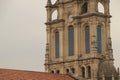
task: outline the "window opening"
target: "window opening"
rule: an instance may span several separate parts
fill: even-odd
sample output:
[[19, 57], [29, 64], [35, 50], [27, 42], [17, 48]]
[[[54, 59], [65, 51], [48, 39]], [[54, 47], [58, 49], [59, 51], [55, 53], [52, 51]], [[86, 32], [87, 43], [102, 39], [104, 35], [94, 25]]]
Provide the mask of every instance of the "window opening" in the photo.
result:
[[99, 1], [98, 6], [98, 12], [104, 13], [104, 7]]
[[97, 27], [97, 48], [98, 48], [97, 52], [100, 53], [101, 53], [102, 49], [102, 44], [101, 37], [102, 39], [101, 30], [101, 26], [99, 24]]
[[90, 53], [90, 30], [88, 25], [85, 29], [85, 41], [86, 53]]
[[52, 14], [52, 20], [56, 20], [58, 17], [58, 13], [56, 9]]
[[68, 34], [68, 38], [69, 42], [68, 40], [69, 44], [69, 56], [73, 56], [74, 54], [74, 30], [72, 25], [71, 27], [70, 25]]
[[86, 68], [82, 67], [82, 77], [85, 78], [85, 69]]
[[59, 58], [59, 32], [56, 32], [55, 35], [55, 54], [56, 58]]
[[80, 13], [84, 14], [82, 13], [87, 13], [88, 9], [88, 3], [87, 2], [83, 4], [85, 5], [82, 6], [82, 12]]

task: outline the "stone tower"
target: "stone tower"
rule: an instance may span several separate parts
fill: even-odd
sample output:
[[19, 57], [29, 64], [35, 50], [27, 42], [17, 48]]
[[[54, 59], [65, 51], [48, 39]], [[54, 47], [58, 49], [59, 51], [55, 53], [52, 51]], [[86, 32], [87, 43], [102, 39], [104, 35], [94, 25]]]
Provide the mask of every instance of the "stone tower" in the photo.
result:
[[[51, 0], [47, 0], [46, 11], [47, 9], [47, 20], [46, 24], [47, 28], [46, 27], [47, 35], [46, 53], [45, 58], [45, 68], [46, 72], [52, 73], [63, 74], [69, 74], [74, 77], [81, 80], [117, 80], [118, 78], [118, 73], [115, 68], [113, 64], [113, 55], [111, 38], [110, 33], [110, 20], [111, 16], [109, 12], [109, 6], [110, 0], [56, 0], [55, 3], [52, 3]], [[102, 12], [98, 9], [102, 8], [103, 7]], [[102, 6], [100, 8], [99, 4], [100, 5]]]

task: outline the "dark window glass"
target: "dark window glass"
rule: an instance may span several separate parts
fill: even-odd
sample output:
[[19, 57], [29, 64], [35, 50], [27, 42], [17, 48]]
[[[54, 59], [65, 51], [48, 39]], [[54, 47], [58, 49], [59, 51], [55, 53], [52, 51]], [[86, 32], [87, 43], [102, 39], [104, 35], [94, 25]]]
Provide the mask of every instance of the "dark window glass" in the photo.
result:
[[91, 67], [89, 66], [87, 67], [88, 73], [88, 77], [91, 78]]
[[85, 5], [82, 6], [82, 12], [80, 13], [84, 14], [82, 13], [87, 13], [88, 9], [88, 3], [87, 2], [83, 4]]
[[101, 27], [102, 26], [98, 25], [97, 30], [97, 48], [98, 48], [97, 52], [100, 53], [101, 53], [102, 49], [102, 45], [101, 38]]
[[51, 71], [51, 73], [54, 73], [54, 71]]
[[73, 56], [74, 54], [74, 33], [73, 26], [70, 26], [69, 29], [68, 38], [69, 42], [68, 40], [69, 44], [69, 56]]
[[59, 74], [60, 72], [61, 71], [57, 70], [56, 73]]
[[85, 78], [85, 69], [86, 68], [82, 67], [82, 77]]
[[55, 35], [55, 54], [56, 58], [59, 58], [59, 32], [56, 32]]
[[66, 69], [66, 74], [69, 74], [69, 69]]
[[86, 49], [86, 53], [90, 53], [90, 31], [88, 25], [85, 29], [85, 43]]

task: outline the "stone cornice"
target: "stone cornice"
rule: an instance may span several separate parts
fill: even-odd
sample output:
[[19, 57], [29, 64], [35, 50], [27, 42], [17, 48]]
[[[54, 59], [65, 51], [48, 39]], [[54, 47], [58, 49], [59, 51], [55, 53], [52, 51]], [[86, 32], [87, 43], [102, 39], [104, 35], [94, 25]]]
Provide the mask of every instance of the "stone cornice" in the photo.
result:
[[57, 24], [61, 22], [65, 22], [65, 20], [61, 19], [57, 19], [55, 20], [54, 20], [50, 22], [47, 22], [44, 24], [48, 25]]
[[58, 2], [58, 4], [65, 4], [73, 2], [77, 1], [75, 2], [84, 1], [82, 0], [67, 0], [69, 1], [62, 2]]
[[84, 58], [71, 60], [67, 60], [56, 62], [51, 62], [47, 64], [43, 64], [46, 65], [50, 65], [59, 64], [72, 62], [78, 61], [82, 61], [94, 59], [102, 60], [102, 58], [94, 57], [90, 58]]
[[78, 16], [75, 16], [72, 18], [77, 19], [86, 18], [94, 16], [106, 18], [111, 18], [112, 16], [111, 15], [107, 15], [102, 13], [84, 13], [86, 14], [82, 14]]

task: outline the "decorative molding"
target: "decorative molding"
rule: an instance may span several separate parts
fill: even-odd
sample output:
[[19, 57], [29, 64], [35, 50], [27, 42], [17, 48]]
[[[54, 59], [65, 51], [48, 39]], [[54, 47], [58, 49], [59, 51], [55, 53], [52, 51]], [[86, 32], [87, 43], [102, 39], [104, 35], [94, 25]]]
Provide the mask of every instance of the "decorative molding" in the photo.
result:
[[65, 20], [63, 19], [57, 19], [55, 20], [54, 20], [50, 22], [47, 22], [44, 24], [48, 25], [57, 24], [61, 22], [65, 22]]
[[77, 19], [86, 18], [94, 16], [106, 18], [111, 18], [113, 16], [109, 15], [108, 15], [100, 13], [87, 13], [77, 16], [73, 16], [74, 19]]

